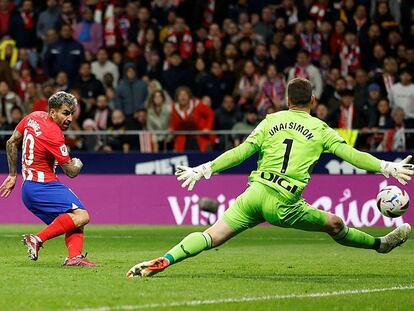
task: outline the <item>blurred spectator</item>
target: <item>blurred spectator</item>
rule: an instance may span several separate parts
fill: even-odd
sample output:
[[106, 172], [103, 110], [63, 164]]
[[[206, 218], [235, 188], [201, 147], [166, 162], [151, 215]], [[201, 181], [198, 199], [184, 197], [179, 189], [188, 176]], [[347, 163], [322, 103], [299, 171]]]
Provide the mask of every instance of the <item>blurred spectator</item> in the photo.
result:
[[260, 73], [265, 73], [268, 62], [268, 54], [267, 49], [265, 44], [258, 43], [255, 47], [253, 57], [253, 61], [257, 69]]
[[324, 19], [331, 20], [332, 20], [332, 12], [330, 6], [329, 0], [316, 0], [311, 6], [310, 8], [309, 15], [314, 18], [315, 18], [317, 22], [317, 23], [318, 28]]
[[162, 73], [162, 84], [171, 97], [173, 97], [177, 88], [180, 86], [186, 86], [193, 89], [193, 76], [192, 72], [186, 63], [182, 59], [179, 53], [174, 52], [169, 58], [169, 68]]
[[[171, 124], [170, 129], [173, 131], [190, 131], [194, 130], [203, 131], [207, 131], [212, 130], [214, 122], [214, 111], [198, 99], [192, 96], [190, 89], [186, 87], [181, 87], [176, 90], [176, 100], [172, 107]], [[174, 142], [174, 151], [197, 150], [204, 152], [208, 150], [213, 142], [214, 136], [205, 134], [207, 135], [197, 135], [193, 136], [189, 135], [176, 135]]]
[[378, 103], [378, 102], [381, 98], [381, 92], [380, 87], [379, 85], [375, 83], [371, 83], [368, 87], [368, 93], [367, 100], [369, 104], [373, 107], [376, 107]]
[[130, 146], [130, 150], [137, 150], [142, 153], [145, 152], [154, 152], [153, 145], [153, 134], [148, 130], [147, 125], [148, 121], [147, 120], [147, 111], [144, 107], [134, 112], [133, 117], [127, 121], [126, 126], [126, 130], [135, 130], [141, 131], [139, 135], [129, 135], [127, 139]]
[[46, 37], [46, 34], [49, 29], [54, 28], [55, 25], [59, 18], [60, 14], [60, 12], [57, 0], [47, 0], [46, 2], [47, 6], [46, 10], [42, 11], [39, 16], [36, 27], [36, 32], [38, 37], [42, 39], [44, 41]]
[[347, 32], [344, 39], [339, 51], [339, 56], [342, 76], [345, 76], [349, 74], [355, 74], [356, 70], [360, 68], [360, 50], [355, 33]]
[[260, 21], [254, 25], [253, 29], [255, 33], [257, 33], [262, 37], [263, 37], [266, 43], [270, 43], [271, 40], [273, 36], [273, 16], [272, 11], [270, 7], [265, 7], [262, 9], [261, 16], [261, 21]]
[[249, 60], [244, 63], [243, 73], [240, 78], [235, 87], [234, 94], [238, 99], [238, 106], [245, 106], [253, 105], [258, 94], [260, 81], [261, 77], [257, 72], [254, 63]]
[[40, 53], [40, 58], [44, 60], [47, 52], [51, 45], [55, 43], [59, 40], [59, 35], [58, 33], [54, 28], [50, 29], [46, 32], [45, 40], [43, 41], [43, 45], [42, 49]]
[[2, 38], [4, 39], [0, 41], [0, 60], [6, 61], [12, 69], [16, 64], [18, 60], [18, 50], [16, 46], [16, 42], [14, 40], [5, 38]]
[[68, 76], [67, 76], [66, 72], [62, 71], [61, 71], [57, 73], [55, 81], [55, 87], [56, 91], [63, 91], [68, 92], [70, 88]]
[[370, 70], [371, 61], [373, 57], [373, 48], [376, 44], [381, 42], [382, 41], [381, 36], [381, 31], [380, 27], [376, 24], [371, 24], [368, 29], [367, 35], [363, 37], [363, 44], [360, 46], [361, 50], [361, 66], [366, 70]]
[[152, 50], [145, 53], [145, 60], [146, 64], [143, 66], [145, 67], [143, 70], [143, 75], [149, 78], [150, 79], [155, 79], [160, 80], [162, 77], [162, 64], [160, 56], [156, 50]]
[[401, 107], [396, 107], [392, 112], [393, 127], [387, 130], [384, 135], [383, 139], [380, 145], [377, 147], [377, 151], [392, 151], [403, 152], [409, 149], [413, 148], [413, 135], [406, 133], [405, 129], [411, 129], [414, 127], [412, 121], [413, 120], [407, 120], [404, 111]]
[[[2, 124], [0, 122], [0, 131], [14, 131], [19, 122], [23, 119], [24, 115], [22, 109], [18, 106], [13, 106], [10, 111], [10, 119], [9, 121]], [[0, 136], [0, 147], [1, 149], [5, 149], [7, 141], [10, 136]]]
[[[84, 135], [81, 140], [82, 144], [82, 150], [91, 152], [100, 150], [103, 146], [103, 143], [101, 139], [100, 135]], [[98, 130], [96, 123], [93, 119], [88, 118], [83, 121], [82, 126], [82, 130], [86, 132], [93, 132]]]
[[283, 76], [279, 74], [275, 65], [271, 64], [267, 66], [266, 75], [260, 82], [259, 90], [259, 94], [256, 101], [256, 107], [260, 116], [264, 116], [266, 114], [266, 110], [269, 106], [273, 106], [277, 111], [281, 110], [285, 105], [285, 99], [286, 83]]
[[33, 49], [37, 47], [38, 43], [38, 39], [36, 35], [36, 25], [37, 17], [34, 13], [32, 0], [23, 0], [21, 6], [19, 9], [16, 8], [10, 18], [9, 23], [9, 33], [12, 38], [16, 41], [16, 47], [21, 48]]
[[128, 30], [128, 41], [136, 43], [143, 48], [145, 41], [145, 35], [146, 31], [150, 28], [157, 29], [156, 25], [151, 21], [151, 17], [150, 12], [146, 7], [143, 6], [139, 8], [138, 13], [134, 18]]
[[91, 72], [91, 67], [90, 63], [85, 62], [81, 64], [79, 71], [79, 77], [74, 85], [74, 86], [80, 90], [81, 97], [88, 105], [88, 110], [95, 104], [95, 100], [98, 95], [103, 95], [105, 92], [102, 83], [98, 80], [95, 77]]
[[335, 128], [348, 129], [360, 129], [365, 126], [367, 126], [367, 122], [370, 120], [364, 120], [363, 110], [355, 104], [354, 97], [354, 92], [348, 89], [341, 92], [340, 105], [337, 109], [333, 111], [329, 122], [331, 126]]
[[388, 57], [384, 59], [383, 65], [383, 69], [382, 74], [380, 71], [375, 77], [378, 84], [380, 85], [381, 89], [381, 94], [386, 95], [388, 96], [390, 92], [392, 87], [397, 81], [398, 64], [397, 63], [395, 59], [391, 57]]
[[111, 117], [112, 111], [108, 104], [108, 100], [106, 96], [107, 95], [98, 95], [96, 101], [96, 103], [89, 112], [88, 114], [93, 121], [95, 122], [97, 129], [102, 130], [106, 130], [111, 124]]
[[367, 15], [367, 10], [366, 6], [362, 4], [358, 4], [355, 9], [353, 16], [349, 23], [351, 29], [355, 29], [358, 37], [359, 42], [363, 43], [366, 35], [365, 35], [368, 30], [369, 22]]
[[316, 117], [325, 122], [329, 121], [328, 120], [328, 113], [329, 113], [328, 109], [326, 105], [322, 103], [319, 103], [315, 108], [315, 117]]
[[[155, 90], [149, 97], [147, 105], [147, 126], [148, 130], [153, 131], [166, 131], [169, 129], [171, 114], [171, 103], [168, 103], [162, 90]], [[167, 145], [170, 139], [168, 135], [153, 134], [153, 149], [155, 152], [163, 150], [167, 150]]]
[[106, 140], [101, 150], [108, 152], [117, 151], [121, 151], [125, 153], [129, 152], [131, 148], [130, 144], [130, 140], [127, 135], [123, 134], [126, 129], [126, 123], [125, 116], [121, 110], [116, 109], [112, 112], [111, 119], [111, 126], [107, 129], [110, 131], [115, 131], [120, 133], [118, 133], [106, 136]]
[[136, 67], [133, 63], [129, 63], [125, 65], [123, 78], [117, 86], [116, 91], [115, 107], [123, 112], [127, 118], [132, 117], [133, 113], [138, 110], [144, 107], [148, 92], [145, 82], [137, 77]]
[[355, 93], [355, 100], [356, 104], [360, 106], [366, 103], [367, 101], [369, 91], [368, 84], [368, 76], [365, 70], [361, 69], [358, 69], [355, 74], [355, 89], [354, 87]]
[[288, 34], [284, 37], [283, 41], [282, 46], [281, 45], [279, 56], [276, 61], [278, 71], [282, 72], [286, 74], [289, 72], [290, 68], [294, 66], [296, 61], [296, 57], [300, 47], [299, 46], [294, 36], [290, 34]]
[[27, 83], [27, 87], [26, 89], [25, 96], [23, 99], [23, 110], [25, 114], [28, 114], [32, 112], [34, 102], [40, 98], [40, 97], [37, 86], [33, 81]]
[[11, 67], [10, 67], [9, 63], [4, 60], [1, 59], [1, 56], [0, 58], [0, 81], [5, 81], [9, 87], [12, 87], [14, 85]]
[[32, 111], [48, 111], [48, 101], [49, 97], [53, 95], [55, 92], [55, 90], [53, 85], [50, 81], [48, 82], [43, 83], [42, 88], [42, 92], [41, 92], [43, 96], [39, 97], [33, 102]]
[[371, 71], [371, 76], [382, 71], [384, 60], [386, 56], [386, 50], [384, 46], [380, 43], [376, 43], [373, 48], [372, 58], [371, 59], [368, 66], [370, 73]]
[[297, 1], [291, 0], [282, 0], [280, 5], [277, 8], [275, 13], [276, 17], [283, 17], [286, 21], [287, 19], [287, 25], [292, 26], [296, 24], [299, 20], [303, 20], [307, 15], [307, 12], [300, 6], [295, 3]]
[[72, 1], [64, 0], [63, 2], [61, 11], [58, 19], [55, 25], [56, 30], [60, 30], [63, 25], [68, 25], [74, 28], [79, 21], [80, 21], [80, 17], [76, 14], [76, 12], [72, 3]]
[[[259, 118], [258, 116], [257, 109], [254, 107], [249, 107], [246, 112], [243, 121], [238, 122], [232, 127], [232, 131], [246, 131], [250, 133], [257, 126], [259, 122]], [[245, 139], [248, 135], [249, 134], [234, 134], [232, 135], [234, 146], [237, 146], [241, 144]]]
[[400, 73], [400, 81], [392, 86], [389, 94], [389, 98], [391, 105], [392, 109], [399, 107], [403, 109], [406, 118], [414, 119], [414, 85], [412, 82], [412, 74], [408, 69], [403, 69]]
[[192, 54], [193, 50], [193, 41], [191, 33], [183, 18], [176, 18], [173, 28], [168, 35], [167, 41], [173, 43], [175, 47], [175, 49], [179, 52], [180, 56], [184, 59], [188, 58]]
[[72, 30], [70, 25], [63, 25], [60, 32], [60, 38], [57, 42], [50, 44], [45, 54], [44, 65], [45, 73], [46, 77], [55, 77], [59, 71], [65, 71], [68, 75], [70, 83], [73, 83], [78, 74], [80, 66], [84, 59], [84, 50], [82, 45], [77, 41], [72, 38]]
[[378, 101], [377, 108], [377, 118], [374, 127], [376, 128], [383, 129], [387, 129], [392, 127], [393, 126], [393, 122], [391, 116], [391, 111], [390, 104], [387, 98], [382, 98]]
[[103, 31], [102, 24], [99, 24], [93, 21], [93, 14], [92, 10], [88, 7], [84, 7], [83, 12], [83, 17], [81, 22], [77, 23], [74, 29], [74, 36], [73, 34], [74, 39], [80, 42], [83, 46], [85, 50], [89, 51], [94, 54], [96, 54], [98, 50], [103, 44]]
[[[400, 7], [398, 1], [394, 1], [390, 0], [389, 1], [379, 0], [371, 0], [371, 13], [372, 21], [377, 24], [381, 26], [384, 30], [388, 31], [394, 28], [398, 28], [400, 19]], [[391, 4], [393, 9], [393, 14], [391, 13], [389, 4]]]
[[319, 62], [322, 50], [322, 39], [320, 33], [317, 32], [315, 23], [313, 19], [310, 18], [305, 21], [305, 27], [304, 31], [300, 35], [300, 44], [303, 50], [307, 51], [309, 54], [311, 62], [318, 64]]
[[224, 95], [230, 93], [234, 88], [235, 81], [233, 75], [223, 71], [220, 62], [214, 61], [211, 65], [210, 73], [207, 74], [202, 78], [198, 81], [197, 90], [198, 90], [197, 95], [200, 97], [205, 96], [209, 96], [212, 101], [212, 108], [213, 110], [219, 107], [223, 99]]
[[161, 84], [158, 80], [152, 79], [148, 84], [148, 92], [147, 101], [145, 105], [146, 106], [148, 107], [148, 103], [149, 99], [154, 92], [160, 90], [158, 91], [162, 91], [164, 97], [166, 102], [166, 104], [171, 105], [172, 103], [172, 99], [166, 91], [167, 90], [164, 90]]
[[235, 123], [240, 120], [241, 115], [237, 109], [233, 97], [230, 95], [226, 95], [223, 99], [221, 106], [215, 110], [214, 129], [219, 130], [231, 130]]
[[297, 55], [297, 61], [294, 67], [289, 71], [288, 80], [290, 80], [296, 77], [307, 78], [312, 84], [314, 94], [318, 100], [321, 97], [323, 88], [322, 79], [320, 74], [319, 69], [310, 63], [309, 54], [307, 51], [301, 50]]
[[12, 109], [17, 106], [18, 107], [22, 110], [21, 100], [18, 96], [17, 94], [10, 90], [9, 86], [8, 85], [5, 81], [1, 81], [0, 84], [0, 125], [2, 125], [6, 123], [10, 123], [12, 122], [11, 113]]
[[7, 34], [9, 30], [9, 21], [13, 10], [15, 5], [8, 0], [1, 0], [0, 3], [0, 38]]

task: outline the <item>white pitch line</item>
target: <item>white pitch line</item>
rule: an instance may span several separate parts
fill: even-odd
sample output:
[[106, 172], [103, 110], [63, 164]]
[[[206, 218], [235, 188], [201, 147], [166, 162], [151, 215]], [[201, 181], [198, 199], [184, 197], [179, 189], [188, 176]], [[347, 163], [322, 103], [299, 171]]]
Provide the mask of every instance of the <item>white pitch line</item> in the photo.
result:
[[361, 289], [357, 290], [344, 290], [328, 292], [319, 292], [303, 294], [270, 295], [264, 296], [232, 298], [213, 299], [180, 301], [167, 303], [132, 305], [115, 306], [113, 307], [107, 306], [95, 308], [91, 308], [75, 309], [70, 311], [106, 311], [129, 310], [164, 308], [173, 307], [188, 306], [209, 305], [225, 303], [253, 302], [258, 301], [275, 300], [290, 299], [313, 298], [327, 297], [334, 296], [355, 295], [383, 292], [391, 291], [414, 290], [414, 285], [407, 286], [398, 286], [386, 288]]

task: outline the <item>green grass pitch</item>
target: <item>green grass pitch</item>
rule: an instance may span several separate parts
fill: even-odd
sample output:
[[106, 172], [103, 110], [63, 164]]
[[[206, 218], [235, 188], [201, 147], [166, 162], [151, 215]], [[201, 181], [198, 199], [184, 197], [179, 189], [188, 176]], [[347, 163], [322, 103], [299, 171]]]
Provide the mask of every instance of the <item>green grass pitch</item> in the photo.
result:
[[[40, 226], [0, 225], [0, 310], [78, 310], [87, 311], [136, 310], [395, 310], [414, 310], [414, 243], [411, 239], [403, 246], [386, 255], [372, 251], [347, 248], [336, 244], [326, 235], [269, 227], [260, 227], [245, 232], [219, 248], [189, 259], [172, 267], [152, 278], [144, 279], [125, 279], [125, 272], [135, 263], [161, 255], [190, 232], [201, 228], [190, 227], [148, 226], [89, 226], [86, 231], [85, 250], [89, 253], [88, 257], [101, 265], [97, 268], [67, 267], [61, 266], [66, 253], [62, 237], [47, 242], [36, 263], [27, 259], [25, 247], [20, 242], [20, 234], [38, 231]], [[383, 235], [389, 229], [364, 229], [376, 235]]]

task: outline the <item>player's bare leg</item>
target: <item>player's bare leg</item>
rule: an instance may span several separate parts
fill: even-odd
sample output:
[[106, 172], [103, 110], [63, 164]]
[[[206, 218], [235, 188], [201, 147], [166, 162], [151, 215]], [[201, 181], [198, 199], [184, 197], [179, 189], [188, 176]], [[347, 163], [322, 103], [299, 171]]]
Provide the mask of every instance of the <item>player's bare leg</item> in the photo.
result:
[[197, 255], [205, 250], [219, 246], [237, 234], [230, 226], [221, 219], [204, 232], [194, 232], [185, 237], [184, 239], [170, 250], [163, 256], [150, 261], [141, 262], [131, 268], [126, 275], [128, 277], [147, 277], [152, 276], [162, 271], [172, 264], [179, 262], [183, 260]]
[[335, 215], [328, 213], [328, 221], [323, 231], [327, 232], [336, 242], [342, 245], [347, 246], [360, 248], [373, 249], [380, 253], [387, 253], [404, 243], [408, 238], [412, 229], [409, 224], [403, 224], [385, 236], [383, 237], [374, 237], [366, 233], [355, 228], [350, 228], [345, 225], [341, 218]]

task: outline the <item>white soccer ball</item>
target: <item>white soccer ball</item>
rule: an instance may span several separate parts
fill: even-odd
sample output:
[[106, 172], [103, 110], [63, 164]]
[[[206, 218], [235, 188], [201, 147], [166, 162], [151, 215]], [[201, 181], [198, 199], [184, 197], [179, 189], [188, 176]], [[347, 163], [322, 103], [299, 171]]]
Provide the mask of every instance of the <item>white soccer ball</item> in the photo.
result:
[[406, 191], [403, 190], [396, 186], [387, 186], [380, 190], [377, 196], [377, 206], [380, 212], [384, 215], [388, 217], [394, 218], [402, 216], [408, 209], [409, 205], [409, 197]]

